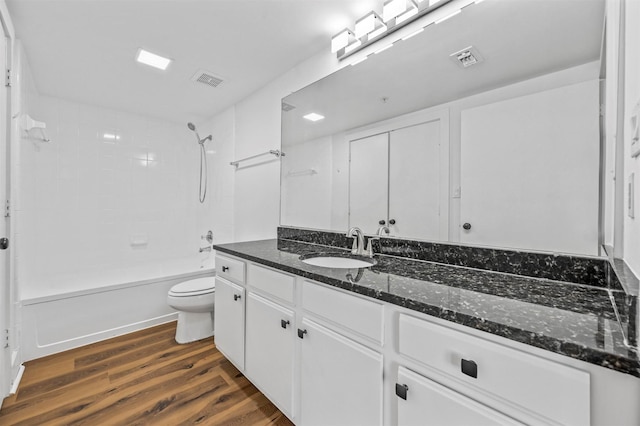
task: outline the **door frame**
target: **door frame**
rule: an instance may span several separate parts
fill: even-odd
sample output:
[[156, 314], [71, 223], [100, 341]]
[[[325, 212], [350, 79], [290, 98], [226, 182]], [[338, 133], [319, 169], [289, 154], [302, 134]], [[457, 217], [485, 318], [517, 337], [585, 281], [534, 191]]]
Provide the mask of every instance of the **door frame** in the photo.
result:
[[0, 168], [5, 170], [2, 184], [6, 186], [7, 200], [0, 200], [2, 213], [0, 219], [6, 221], [6, 235], [10, 240], [10, 246], [6, 253], [6, 271], [0, 278], [0, 330], [2, 337], [0, 344], [0, 407], [4, 398], [10, 393], [18, 368], [13, 368], [14, 361], [12, 340], [16, 337], [9, 335], [15, 332], [14, 315], [14, 305], [12, 299], [16, 293], [13, 269], [14, 257], [12, 247], [15, 233], [13, 229], [10, 216], [5, 215], [11, 211], [4, 210], [10, 205], [8, 201], [12, 199], [12, 138], [13, 132], [11, 83], [9, 70], [12, 68], [13, 46], [15, 39], [15, 33], [8, 9], [4, 0], [0, 0], [0, 24], [6, 41], [5, 68], [2, 72], [3, 76], [3, 83], [6, 88], [6, 99], [0, 101], [6, 103], [5, 120], [5, 131], [0, 136], [3, 140], [0, 144], [0, 149], [4, 149], [6, 154], [5, 163]]

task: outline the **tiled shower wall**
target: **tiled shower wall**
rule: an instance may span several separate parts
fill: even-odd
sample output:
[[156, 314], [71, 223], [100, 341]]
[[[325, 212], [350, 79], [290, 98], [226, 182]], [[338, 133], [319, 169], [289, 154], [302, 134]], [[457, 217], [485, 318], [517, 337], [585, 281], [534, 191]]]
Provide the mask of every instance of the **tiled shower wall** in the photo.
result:
[[[213, 175], [217, 167], [213, 144], [208, 142], [209, 172], [209, 194], [204, 205], [198, 202], [198, 191], [200, 151], [194, 135], [185, 125], [87, 105], [41, 95], [33, 109], [33, 119], [46, 122], [50, 143], [45, 143], [32, 138], [23, 138], [20, 142], [20, 209], [19, 232], [22, 243], [18, 265], [22, 299], [92, 288], [100, 285], [125, 283], [133, 270], [137, 279], [185, 272], [213, 266], [212, 256], [207, 253], [199, 254], [198, 249], [206, 244], [199, 237], [212, 227], [213, 192]], [[167, 265], [182, 261], [182, 265], [171, 269]], [[145, 276], [144, 270], [149, 270], [150, 276]], [[108, 280], [100, 279], [105, 276], [113, 277]]]

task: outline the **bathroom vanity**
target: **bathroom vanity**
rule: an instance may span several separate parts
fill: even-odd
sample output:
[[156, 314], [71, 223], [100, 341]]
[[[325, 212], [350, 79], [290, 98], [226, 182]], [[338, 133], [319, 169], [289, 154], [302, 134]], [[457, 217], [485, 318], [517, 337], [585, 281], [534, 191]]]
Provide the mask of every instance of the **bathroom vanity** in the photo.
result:
[[[280, 239], [218, 245], [216, 263], [215, 343], [219, 350], [296, 424], [400, 425], [451, 424], [501, 424], [640, 425], [640, 360], [633, 346], [637, 322], [636, 297], [628, 295], [606, 270], [606, 260], [551, 255], [544, 269], [541, 255], [491, 250], [470, 253], [471, 248], [451, 245], [448, 262], [416, 260], [401, 256], [417, 257], [419, 252], [386, 241], [376, 246], [376, 265], [359, 269], [330, 268], [308, 265], [299, 256], [315, 253], [347, 253], [344, 235], [324, 233], [318, 238], [280, 228]], [[494, 260], [484, 259], [492, 270], [482, 270], [472, 263], [489, 253]], [[539, 269], [524, 267], [538, 263]], [[552, 273], [552, 278], [535, 276]], [[519, 267], [525, 275], [514, 273]]]

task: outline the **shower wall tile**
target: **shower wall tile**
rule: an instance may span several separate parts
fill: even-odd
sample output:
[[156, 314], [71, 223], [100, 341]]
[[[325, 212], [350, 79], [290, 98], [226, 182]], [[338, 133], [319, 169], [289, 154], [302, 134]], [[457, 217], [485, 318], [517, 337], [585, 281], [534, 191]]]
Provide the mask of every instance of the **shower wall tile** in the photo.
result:
[[[199, 258], [200, 236], [213, 227], [215, 170], [221, 163], [213, 151], [209, 153], [209, 196], [203, 205], [198, 200], [199, 166], [199, 149], [194, 136], [183, 123], [173, 123], [126, 112], [86, 105], [52, 97], [40, 96], [37, 103], [38, 119], [46, 122], [51, 142], [47, 144], [24, 141], [20, 144], [17, 207], [21, 213], [16, 221], [22, 244], [18, 266], [24, 298], [54, 293], [62, 277], [94, 271], [103, 274], [147, 263], [160, 263], [172, 259]], [[94, 283], [88, 281], [75, 288], [64, 287], [65, 291], [91, 289]], [[200, 133], [206, 135], [210, 129], [202, 128]]]

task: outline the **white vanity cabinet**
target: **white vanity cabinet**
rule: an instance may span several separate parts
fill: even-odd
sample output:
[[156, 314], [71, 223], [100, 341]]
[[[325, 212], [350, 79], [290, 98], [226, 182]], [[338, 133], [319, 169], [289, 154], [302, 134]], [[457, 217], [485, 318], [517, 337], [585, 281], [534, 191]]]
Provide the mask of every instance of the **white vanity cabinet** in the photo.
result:
[[433, 425], [466, 426], [522, 425], [522, 424], [496, 411], [442, 385], [401, 366], [398, 372], [398, 382], [396, 386], [396, 395], [398, 399], [398, 426], [416, 426]]
[[445, 425], [580, 425], [637, 424], [640, 417], [627, 408], [633, 397], [609, 396], [606, 390], [621, 380], [629, 384], [630, 396], [640, 389], [637, 378], [534, 348], [473, 329], [454, 324], [392, 304], [306, 279], [249, 261], [224, 256], [215, 264], [228, 266], [216, 277], [215, 342], [219, 349], [286, 415], [297, 425]]
[[249, 293], [247, 297], [246, 314], [246, 338], [245, 373], [257, 387], [261, 389], [283, 412], [291, 417], [293, 413], [293, 389], [295, 321], [293, 311], [253, 293]]
[[214, 310], [214, 323], [215, 331], [214, 340], [217, 348], [240, 370], [244, 371], [245, 349], [245, 289], [237, 284], [232, 283], [221, 277], [216, 277], [215, 309]]
[[303, 319], [297, 334], [301, 337], [300, 378], [301, 425], [382, 425], [382, 385], [383, 359], [382, 355], [309, 319]]

